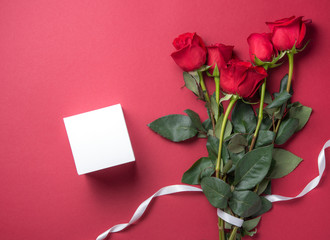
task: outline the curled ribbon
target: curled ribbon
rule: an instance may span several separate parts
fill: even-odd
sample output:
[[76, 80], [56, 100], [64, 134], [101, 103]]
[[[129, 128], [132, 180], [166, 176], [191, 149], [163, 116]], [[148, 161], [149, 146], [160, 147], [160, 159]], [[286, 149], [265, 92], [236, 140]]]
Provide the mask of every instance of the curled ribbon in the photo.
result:
[[121, 231], [138, 220], [143, 214], [148, 206], [152, 199], [159, 196], [167, 195], [175, 193], [184, 192], [202, 192], [202, 189], [195, 187], [187, 185], [170, 185], [172, 186], [167, 186], [162, 188], [142, 203], [137, 209], [130, 220], [129, 223], [119, 224], [112, 227], [97, 237], [97, 240], [102, 240], [104, 239], [112, 233]]
[[325, 153], [325, 149], [329, 147], [330, 147], [330, 140], [328, 140], [324, 145], [318, 157], [318, 163], [319, 175], [309, 182], [305, 187], [297, 196], [293, 197], [288, 197], [277, 195], [271, 195], [265, 196], [269, 201], [274, 202], [281, 201], [285, 201], [294, 199], [299, 198], [305, 195], [312, 190], [318, 185], [323, 174], [325, 169], [326, 164]]
[[[167, 195], [182, 192], [202, 192], [203, 189], [187, 185], [170, 185], [162, 188], [142, 203], [137, 209], [128, 223], [120, 224], [114, 226], [109, 229], [97, 237], [97, 240], [103, 240], [107, 237], [112, 233], [118, 232], [123, 230], [138, 220], [143, 214], [147, 208], [152, 199], [159, 196]], [[293, 197], [289, 197], [277, 195], [269, 195], [265, 196], [270, 202], [285, 201], [290, 200], [302, 197], [312, 190], [318, 185], [326, 167], [325, 150], [326, 148], [330, 147], [330, 139], [324, 145], [318, 157], [318, 163], [319, 175], [309, 182], [301, 192], [297, 196]], [[241, 219], [233, 216], [217, 208], [217, 215], [222, 219], [232, 225], [236, 226], [241, 227], [244, 221]]]

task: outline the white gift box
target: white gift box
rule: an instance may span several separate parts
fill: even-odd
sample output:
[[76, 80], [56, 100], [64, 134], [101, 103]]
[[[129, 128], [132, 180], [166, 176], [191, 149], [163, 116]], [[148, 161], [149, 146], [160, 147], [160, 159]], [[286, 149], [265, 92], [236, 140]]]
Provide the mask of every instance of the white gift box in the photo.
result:
[[134, 161], [135, 159], [128, 133], [122, 109], [120, 104], [72, 116], [63, 119], [65, 124], [66, 129], [71, 148], [77, 171], [79, 175]]

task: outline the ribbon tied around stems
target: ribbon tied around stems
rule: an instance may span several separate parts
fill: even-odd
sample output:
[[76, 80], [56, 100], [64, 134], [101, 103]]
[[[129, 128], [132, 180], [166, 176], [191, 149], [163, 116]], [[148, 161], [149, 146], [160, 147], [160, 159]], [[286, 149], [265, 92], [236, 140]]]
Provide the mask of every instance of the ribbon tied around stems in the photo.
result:
[[[128, 223], [119, 224], [112, 227], [97, 237], [97, 240], [103, 240], [110, 236], [111, 232], [112, 233], [118, 232], [123, 230], [141, 218], [148, 206], [151, 201], [155, 198], [159, 196], [167, 195], [182, 192], [202, 192], [202, 189], [200, 188], [187, 185], [170, 185], [162, 188], [142, 203], [140, 205], [137, 209]], [[264, 196], [271, 202], [286, 201], [302, 197], [312, 190], [318, 185], [326, 167], [325, 150], [326, 148], [330, 147], [330, 139], [324, 145], [318, 157], [318, 165], [319, 175], [309, 182], [301, 192], [297, 196], [293, 197], [289, 197], [278, 195], [270, 195]], [[241, 227], [244, 222], [244, 220], [233, 216], [225, 212], [220, 209], [217, 209], [217, 213], [218, 217], [230, 224], [239, 227]]]

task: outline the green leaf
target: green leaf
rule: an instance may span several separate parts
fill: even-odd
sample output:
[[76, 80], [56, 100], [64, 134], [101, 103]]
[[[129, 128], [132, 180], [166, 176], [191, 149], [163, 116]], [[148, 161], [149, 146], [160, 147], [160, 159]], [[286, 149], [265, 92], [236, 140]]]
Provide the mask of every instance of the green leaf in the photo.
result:
[[300, 49], [296, 49], [296, 50], [298, 53], [303, 51], [307, 46], [310, 42], [310, 40], [308, 40], [305, 45], [301, 48]]
[[228, 160], [225, 164], [223, 168], [223, 169], [222, 173], [225, 174], [231, 170], [232, 168], [233, 163], [232, 160]]
[[269, 130], [271, 128], [272, 124], [272, 119], [271, 119], [268, 117], [264, 117], [262, 121], [260, 126], [260, 130]]
[[243, 103], [240, 99], [236, 104], [234, 108], [231, 116], [232, 122], [234, 126], [234, 130], [235, 132], [246, 133], [253, 133], [256, 127], [257, 120], [252, 107], [253, 106]]
[[205, 130], [204, 131], [206, 132], [199, 132], [198, 135], [199, 138], [206, 138], [210, 135], [213, 135], [208, 133], [211, 131], [213, 132], [212, 127], [212, 123], [210, 119], [209, 118], [205, 120], [202, 124], [202, 125]]
[[188, 72], [189, 75], [194, 78], [197, 84], [201, 83], [200, 82], [199, 71], [197, 70], [193, 71]]
[[277, 148], [275, 148], [273, 152], [273, 156], [274, 166], [272, 166], [270, 173], [269, 172], [268, 177], [273, 179], [276, 178], [280, 178], [285, 176], [292, 172], [301, 162], [303, 159], [298, 157], [292, 153], [283, 149]]
[[174, 142], [178, 142], [186, 140], [193, 137], [197, 134], [198, 131], [194, 126], [191, 120], [188, 116], [178, 114], [174, 114], [172, 115], [168, 115], [160, 118], [156, 120], [149, 124], [148, 125], [153, 131], [166, 138]]
[[261, 123], [260, 130], [269, 130], [272, 125], [272, 120], [268, 115], [264, 115], [264, 116]]
[[[255, 148], [256, 148], [269, 145], [272, 144], [274, 137], [275, 137], [275, 133], [272, 131], [260, 130], [258, 134], [257, 139], [255, 144]], [[250, 145], [253, 138], [253, 135], [251, 134], [252, 135], [248, 135], [247, 140], [248, 140], [248, 144]]]
[[194, 163], [191, 168], [190, 168], [183, 174], [182, 181], [183, 183], [195, 185], [193, 184], [199, 184], [202, 178], [207, 176], [207, 177], [211, 176], [214, 172], [215, 171], [214, 168], [215, 168], [214, 163], [210, 158], [206, 158], [205, 157], [201, 158]]
[[292, 95], [286, 92], [286, 91], [282, 91], [284, 92], [279, 93], [275, 98], [273, 102], [266, 107], [267, 109], [279, 107], [281, 106], [289, 100], [287, 99], [290, 99]]
[[273, 101], [271, 96], [269, 92], [266, 90], [265, 92], [264, 103], [268, 104], [272, 104], [270, 103]]
[[199, 115], [195, 112], [189, 109], [187, 109], [183, 111], [190, 117], [190, 118], [194, 127], [201, 131], [205, 131], [205, 130], [200, 119]]
[[299, 122], [296, 132], [302, 129], [305, 125], [309, 119], [312, 111], [312, 108], [304, 106], [298, 102], [297, 102], [293, 104], [288, 113], [288, 117], [291, 118], [295, 118], [299, 120]]
[[211, 108], [214, 114], [214, 118], [217, 120], [219, 118], [220, 112], [219, 105], [217, 103], [214, 95], [212, 95], [210, 99], [211, 103]]
[[[286, 92], [286, 88], [288, 84], [289, 77], [288, 74], [285, 74], [281, 81], [280, 86], [280, 93], [282, 92]], [[293, 92], [292, 87], [291, 85], [290, 93], [292, 96]], [[274, 93], [274, 97], [275, 96], [279, 93]]]
[[253, 230], [255, 227], [256, 229], [256, 227], [260, 221], [261, 217], [258, 217], [256, 218], [244, 221], [243, 225], [241, 226], [245, 229], [243, 230], [249, 231]]
[[231, 198], [229, 200], [229, 205], [233, 212], [241, 217], [248, 217], [259, 211], [262, 205], [260, 197], [255, 193], [251, 191], [234, 191]]
[[[282, 92], [286, 91], [288, 79], [288, 74], [286, 74], [282, 79], [280, 83], [280, 92]], [[291, 95], [293, 94], [292, 85], [290, 89], [290, 93]], [[277, 95], [275, 94], [274, 94], [275, 96]]]
[[207, 132], [199, 132], [197, 136], [199, 138], [207, 138], [208, 136]]
[[221, 155], [222, 161], [223, 159], [224, 164], [227, 164], [228, 160], [229, 162], [230, 157], [229, 153], [227, 149], [228, 149], [225, 143], [223, 143]]
[[270, 119], [274, 114], [275, 112], [279, 111], [280, 108], [266, 108], [268, 107], [264, 108], [264, 112], [268, 114], [269, 116]]
[[193, 76], [186, 72], [183, 72], [183, 77], [185, 82], [185, 86], [190, 90], [196, 95], [199, 96], [199, 87], [197, 81]]
[[269, 146], [258, 148], [251, 151], [244, 155], [244, 157], [237, 163], [235, 171], [235, 178], [234, 185], [237, 185], [235, 189], [240, 190], [250, 189], [255, 186], [262, 181], [267, 174], [269, 170], [271, 163], [272, 157], [273, 145], [269, 145]]
[[217, 159], [219, 146], [219, 139], [215, 137], [211, 136], [209, 136], [206, 144], [206, 147], [209, 154], [209, 157], [213, 159]]
[[255, 65], [259, 66], [263, 66], [266, 65], [266, 62], [262, 61], [254, 54], [254, 61]]
[[[224, 114], [221, 114], [221, 115], [216, 123], [215, 128], [215, 135], [217, 138], [221, 138], [220, 137], [221, 128], [224, 116]], [[232, 124], [228, 118], [227, 121], [224, 134], [224, 139], [229, 136], [230, 136], [230, 135], [232, 131]]]
[[[242, 236], [241, 232], [237, 232], [235, 238], [232, 240], [242, 240]], [[225, 232], [225, 239], [230, 239], [230, 237], [231, 233], [229, 232]]]
[[264, 197], [260, 196], [261, 202], [261, 208], [255, 213], [250, 217], [253, 217], [254, 218], [259, 216], [269, 211], [272, 207], [272, 203]]
[[257, 233], [257, 229], [256, 229], [253, 231], [247, 231], [243, 229], [243, 236], [248, 236], [252, 237]]
[[299, 122], [299, 120], [295, 118], [290, 118], [283, 121], [282, 122], [278, 130], [277, 136], [275, 142], [276, 144], [280, 145], [285, 143], [295, 132], [298, 126]]
[[286, 91], [288, 79], [288, 74], [287, 74], [281, 79], [280, 86], [280, 92], [282, 92]]
[[213, 77], [219, 77], [220, 74], [219, 69], [216, 63], [215, 62], [215, 66], [213, 70], [213, 75], [212, 73]]
[[260, 221], [261, 217], [256, 217], [258, 218], [254, 218], [249, 220], [244, 221], [243, 226], [242, 224], [243, 232], [243, 236], [248, 236], [252, 237], [253, 236], [257, 233], [257, 229], [256, 228]]
[[205, 120], [202, 124], [204, 129], [208, 132], [208, 130], [211, 130], [212, 128], [212, 122], [209, 118]]
[[210, 67], [211, 69], [211, 66], [205, 65], [202, 66], [198, 69], [196, 70], [202, 72], [207, 71]]
[[232, 195], [230, 186], [228, 184], [221, 180], [217, 178], [213, 177], [204, 177], [201, 182], [201, 186], [205, 195], [212, 206], [223, 209], [227, 207], [228, 200], [231, 196]]
[[266, 188], [262, 194], [267, 195], [271, 195], [272, 194], [271, 191], [271, 182], [270, 180]]
[[241, 99], [242, 102], [249, 105], [256, 105], [260, 103], [258, 102], [250, 102], [243, 99]]
[[227, 147], [230, 152], [235, 153], [239, 153], [245, 150], [245, 147], [248, 146], [248, 143], [245, 137], [244, 137], [240, 134], [238, 134], [236, 135], [230, 139], [230, 140]]
[[271, 144], [275, 136], [275, 133], [272, 131], [259, 130], [258, 136], [256, 141], [255, 148], [256, 148], [269, 145]]
[[274, 114], [275, 119], [282, 119], [283, 117], [283, 116], [285, 109], [285, 105], [281, 105], [283, 106], [279, 108], [278, 109]]
[[[209, 135], [208, 140], [206, 145], [209, 155], [208, 157], [213, 160], [216, 160], [218, 157], [219, 143], [219, 139], [215, 137]], [[227, 164], [229, 160], [229, 154], [226, 146], [224, 142], [223, 144], [221, 157], [225, 165], [226, 164]]]
[[270, 180], [266, 178], [264, 179], [260, 182], [260, 183], [258, 187], [257, 194], [260, 195], [265, 191], [270, 182]]
[[230, 159], [232, 160], [234, 166], [236, 166], [241, 159], [245, 156], [245, 152], [241, 152], [236, 154], [229, 151], [228, 151]]
[[233, 95], [234, 94], [225, 94], [224, 97], [223, 96], [220, 100], [220, 103], [224, 101], [226, 101], [230, 100]]

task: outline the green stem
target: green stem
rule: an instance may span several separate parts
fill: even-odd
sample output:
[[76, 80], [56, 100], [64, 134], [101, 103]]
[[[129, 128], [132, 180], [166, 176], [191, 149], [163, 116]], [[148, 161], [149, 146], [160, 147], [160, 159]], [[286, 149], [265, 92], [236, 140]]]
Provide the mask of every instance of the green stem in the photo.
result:
[[288, 54], [287, 52], [289, 63], [289, 68], [288, 79], [286, 91], [289, 93], [290, 92], [292, 79], [293, 73], [294, 57], [294, 53], [290, 52]]
[[219, 231], [219, 240], [226, 240], [225, 237], [224, 227], [224, 223], [223, 219], [219, 218], [218, 217]]
[[275, 138], [276, 136], [276, 135], [278, 131], [279, 127], [281, 123], [281, 120], [283, 119], [279, 119], [279, 121], [277, 123], [275, 130]]
[[236, 225], [233, 229], [229, 238], [229, 240], [235, 240], [236, 239], [236, 235], [238, 228]]
[[206, 88], [203, 78], [202, 72], [198, 71], [198, 75], [200, 80], [200, 84], [205, 97], [205, 100], [208, 102], [210, 102], [210, 100], [207, 89]]
[[[263, 112], [264, 100], [266, 88], [266, 78], [265, 78], [263, 83], [261, 87], [261, 90], [260, 103], [258, 117], [258, 121], [255, 132], [254, 133], [249, 150], [250, 151], [252, 151], [255, 145], [258, 135], [263, 118]], [[255, 188], [255, 192], [256, 192], [259, 186], [259, 184], [257, 184], [257, 186]]]
[[207, 89], [206, 88], [203, 78], [203, 76], [202, 72], [198, 71], [197, 70], [199, 78], [201, 87], [207, 103], [207, 105], [211, 115], [211, 119], [213, 132], [215, 132], [215, 126], [214, 113], [213, 113], [210, 100]]
[[265, 78], [263, 83], [261, 87], [261, 92], [260, 103], [258, 116], [258, 120], [255, 132], [254, 133], [251, 143], [249, 151], [252, 151], [254, 147], [256, 141], [260, 128], [263, 118], [263, 110], [264, 102], [266, 87], [266, 78]]
[[[287, 53], [287, 54], [289, 62], [289, 68], [288, 79], [286, 91], [289, 93], [290, 93], [291, 86], [293, 73], [294, 57], [294, 53], [290, 52]], [[277, 124], [275, 131], [274, 129], [275, 134], [275, 138], [273, 139], [275, 139], [280, 125], [281, 123], [281, 119], [280, 119]], [[285, 103], [285, 109], [286, 107], [287, 103], [286, 105]]]
[[220, 171], [222, 171], [223, 165], [223, 164], [221, 160], [221, 154], [223, 141], [224, 135], [225, 130], [227, 121], [230, 113], [235, 103], [239, 98], [239, 96], [235, 95], [234, 94], [231, 98], [230, 102], [225, 113], [222, 123], [221, 128], [219, 139], [219, 144], [218, 157], [217, 159], [215, 171], [216, 171], [216, 177], [219, 178], [220, 176]]
[[[230, 101], [226, 111], [224, 117], [222, 121], [221, 130], [219, 140], [219, 145], [218, 156], [216, 166], [216, 177], [219, 178], [220, 176], [220, 170], [223, 171], [223, 162], [221, 161], [221, 157], [222, 147], [224, 135], [225, 130], [227, 121], [230, 113], [235, 103], [239, 98], [237, 95], [233, 95]], [[219, 230], [219, 240], [226, 240], [225, 238], [224, 225], [224, 221], [220, 218], [218, 218]]]

